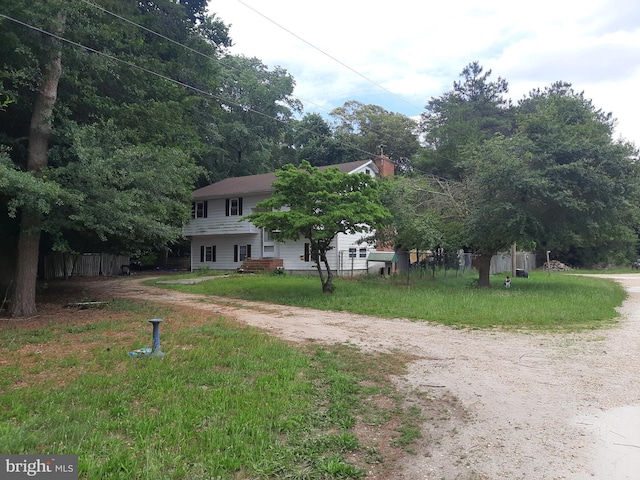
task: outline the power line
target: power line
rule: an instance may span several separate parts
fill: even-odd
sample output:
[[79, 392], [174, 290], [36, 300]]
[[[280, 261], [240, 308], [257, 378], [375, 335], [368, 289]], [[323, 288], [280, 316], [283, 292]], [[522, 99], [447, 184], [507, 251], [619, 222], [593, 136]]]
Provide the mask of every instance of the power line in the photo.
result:
[[[241, 74], [241, 69], [227, 64], [220, 59], [214, 56], [208, 55], [155, 31], [109, 10], [88, 0], [80, 0], [83, 2], [105, 13], [147, 32], [159, 37], [198, 55], [214, 62], [224, 68], [233, 70]], [[296, 95], [291, 94], [291, 96], [300, 100], [304, 103], [312, 105], [331, 114], [329, 109], [309, 100], [303, 98]], [[374, 130], [371, 131], [382, 137], [390, 138], [392, 135]], [[358, 74], [358, 72], [347, 66], [348, 68]], [[413, 108], [418, 108], [410, 104]], [[378, 86], [384, 90], [384, 87]], [[390, 94], [395, 96], [391, 91]], [[300, 39], [308, 43], [306, 40]], [[362, 74], [361, 76], [366, 79]]]
[[[86, 0], [80, 0], [86, 4], [96, 8], [103, 12], [150, 33], [170, 42], [202, 57], [217, 63], [224, 68], [230, 69], [235, 71], [241, 73], [240, 69], [231, 65], [226, 64], [220, 59], [214, 56], [210, 56], [195, 49], [170, 38], [162, 34], [130, 20], [122, 16], [108, 10], [103, 7]], [[328, 111], [327, 109], [313, 102], [291, 94], [292, 97], [297, 98], [302, 101]]]
[[419, 110], [423, 109], [413, 104], [404, 98], [397, 95], [391, 91], [372, 80], [366, 76], [340, 60], [303, 38], [249, 5], [242, 0], [237, 0], [238, 2], [265, 19], [306, 44], [329, 58], [367, 81], [377, 87], [415, 109]]
[[[87, 0], [81, 0], [86, 4], [96, 8], [103, 12], [141, 29], [147, 32], [157, 36], [172, 43], [218, 64], [224, 68], [233, 70], [239, 73], [242, 73], [240, 69], [232, 65], [228, 65], [216, 57], [208, 55], [181, 43], [170, 38], [160, 33], [139, 24], [106, 9]], [[292, 94], [291, 96], [300, 100], [304, 103], [311, 104], [331, 114], [329, 110], [315, 103], [298, 96]], [[371, 129], [372, 132], [384, 138], [392, 138], [391, 135]], [[348, 68], [384, 90], [384, 87], [379, 86], [350, 67], [344, 65]], [[312, 46], [310, 43], [303, 39], [300, 39]], [[395, 96], [391, 91], [390, 94]]]
[[[293, 127], [288, 121], [269, 115], [227, 98], [203, 90], [154, 71], [87, 46], [40, 28], [4, 14], [0, 13], [0, 17], [8, 20], [57, 40], [102, 56], [114, 61], [157, 77], [169, 82], [173, 83], [202, 95], [213, 98], [227, 104], [231, 104], [240, 107], [243, 111], [253, 113], [269, 119], [274, 120], [288, 127]], [[340, 143], [354, 150], [370, 156], [374, 157], [377, 155], [346, 143], [338, 141]], [[319, 137], [327, 139], [331, 138], [300, 126], [295, 127]]]

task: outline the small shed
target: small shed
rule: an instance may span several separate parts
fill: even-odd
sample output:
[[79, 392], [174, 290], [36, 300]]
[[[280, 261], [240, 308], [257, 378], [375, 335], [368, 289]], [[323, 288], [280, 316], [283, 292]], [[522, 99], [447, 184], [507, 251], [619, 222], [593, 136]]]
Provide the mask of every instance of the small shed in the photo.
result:
[[398, 257], [396, 252], [371, 252], [368, 257], [367, 262], [367, 270], [369, 270], [369, 264], [373, 262], [374, 263], [384, 263], [384, 267], [380, 267], [379, 273], [384, 276], [390, 275], [393, 270], [393, 264], [398, 261]]

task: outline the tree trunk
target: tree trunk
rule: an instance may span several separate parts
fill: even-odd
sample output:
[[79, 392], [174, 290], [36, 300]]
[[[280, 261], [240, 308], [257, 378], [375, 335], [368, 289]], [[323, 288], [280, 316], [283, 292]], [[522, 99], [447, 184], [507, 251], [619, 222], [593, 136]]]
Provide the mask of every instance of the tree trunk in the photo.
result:
[[39, 219], [28, 216], [22, 218], [18, 240], [15, 286], [12, 299], [10, 305], [10, 315], [13, 317], [30, 317], [36, 314], [35, 296], [40, 236], [39, 223]]
[[320, 260], [322, 261], [325, 267], [327, 275], [325, 280], [321, 275], [322, 287], [323, 293], [334, 293], [334, 288], [332, 284], [333, 276], [327, 257], [325, 252], [322, 252], [319, 259], [318, 264], [318, 270], [321, 271]]
[[[57, 96], [57, 90], [62, 68], [60, 47], [55, 41], [51, 40], [52, 48], [50, 55], [42, 69], [42, 83], [36, 98], [30, 126], [27, 170], [33, 172], [37, 175], [39, 170], [47, 166], [48, 160], [48, 145], [52, 127], [52, 115]], [[33, 210], [23, 208], [17, 247], [16, 278], [14, 294], [11, 304], [10, 313], [12, 317], [30, 317], [37, 313], [35, 300], [39, 249], [41, 216]], [[61, 14], [59, 20], [60, 32], [65, 21]]]
[[491, 259], [493, 255], [490, 253], [481, 253], [478, 257], [477, 262], [479, 274], [478, 285], [479, 288], [491, 288], [490, 279], [490, 269]]

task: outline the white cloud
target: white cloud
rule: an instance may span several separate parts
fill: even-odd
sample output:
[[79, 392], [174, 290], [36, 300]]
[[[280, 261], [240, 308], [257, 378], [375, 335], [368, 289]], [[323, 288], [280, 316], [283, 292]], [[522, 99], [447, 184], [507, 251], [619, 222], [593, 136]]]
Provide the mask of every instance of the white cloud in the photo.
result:
[[[317, 110], [317, 106], [330, 110], [349, 100], [359, 100], [412, 116], [419, 115], [428, 99], [449, 90], [463, 68], [477, 59], [485, 69], [491, 69], [495, 78], [501, 76], [509, 82], [511, 96], [516, 100], [535, 88], [543, 88], [558, 80], [570, 82], [599, 108], [611, 112], [619, 119], [617, 131], [640, 146], [640, 103], [635, 98], [640, 72], [640, 4], [626, 0], [585, 0], [579, 3], [560, 0], [542, 0], [535, 2], [516, 2], [504, 0], [460, 0], [456, 2], [417, 2], [410, 0], [387, 2], [356, 0], [327, 0], [313, 3], [290, 0], [217, 0], [209, 6], [224, 22], [232, 24], [230, 34], [236, 45], [232, 52], [257, 57], [270, 67], [280, 65], [292, 74], [297, 84], [295, 94], [302, 99], [308, 110]], [[255, 12], [253, 8], [281, 26], [276, 25]], [[349, 66], [355, 73], [325, 54]], [[364, 79], [362, 75], [373, 81], [377, 86]]]

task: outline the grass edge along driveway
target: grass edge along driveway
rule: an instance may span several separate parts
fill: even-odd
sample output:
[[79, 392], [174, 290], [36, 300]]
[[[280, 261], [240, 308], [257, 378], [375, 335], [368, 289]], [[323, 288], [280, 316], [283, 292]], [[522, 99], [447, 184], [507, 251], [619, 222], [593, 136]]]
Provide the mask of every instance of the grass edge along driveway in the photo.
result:
[[514, 278], [510, 288], [503, 288], [504, 276], [493, 276], [491, 289], [477, 289], [475, 274], [456, 275], [450, 272], [447, 276], [414, 276], [409, 279], [400, 275], [387, 279], [376, 276], [349, 279], [339, 278], [335, 280], [336, 290], [334, 294], [322, 294], [318, 278], [294, 275], [230, 275], [224, 278], [215, 278], [190, 285], [179, 284], [161, 285], [150, 279], [147, 284], [195, 294], [210, 295], [326, 310], [343, 311], [374, 316], [429, 321], [457, 327], [486, 328], [498, 327], [511, 329], [569, 331], [607, 327], [618, 317], [617, 309], [627, 294], [616, 281], [588, 276], [540, 272], [532, 272], [529, 278]]

